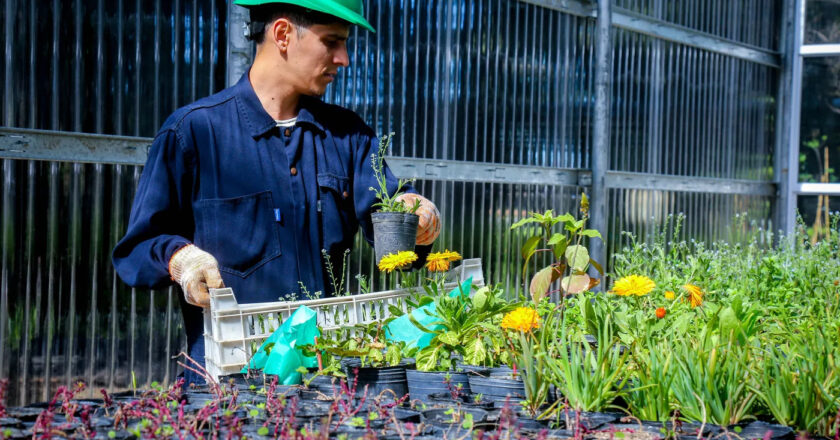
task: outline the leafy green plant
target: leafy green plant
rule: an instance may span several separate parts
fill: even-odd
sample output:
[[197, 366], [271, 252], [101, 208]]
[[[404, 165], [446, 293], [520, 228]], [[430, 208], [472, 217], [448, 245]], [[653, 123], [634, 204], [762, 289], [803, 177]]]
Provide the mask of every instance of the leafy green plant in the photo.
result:
[[498, 324], [502, 315], [514, 307], [501, 298], [501, 287], [486, 287], [478, 290], [471, 298], [466, 295], [460, 294], [450, 297], [444, 294], [435, 298], [427, 297], [420, 301], [423, 305], [435, 300], [435, 313], [436, 319], [431, 325], [425, 326], [410, 315], [411, 322], [420, 329], [434, 335], [428, 346], [418, 351], [415, 356], [418, 371], [455, 371], [455, 360], [452, 355], [459, 354], [465, 363], [472, 365], [493, 366], [508, 360], [510, 353], [505, 350], [504, 339]]
[[413, 181], [413, 179], [399, 179], [397, 187], [392, 193], [388, 189], [385, 168], [384, 158], [390, 148], [391, 142], [395, 133], [392, 132], [387, 135], [382, 136], [379, 141], [378, 149], [376, 153], [371, 154], [371, 162], [378, 188], [371, 187], [370, 190], [375, 192], [376, 197], [379, 201], [372, 206], [382, 212], [415, 213], [421, 204], [418, 199], [413, 206], [408, 206], [402, 201], [396, 199], [404, 193], [404, 187]]
[[598, 344], [593, 351], [586, 342], [573, 339], [564, 325], [560, 324], [560, 335], [546, 353], [541, 354], [552, 377], [552, 381], [567, 400], [571, 408], [577, 411], [600, 411], [608, 408], [617, 397], [622, 396], [630, 391], [625, 387], [629, 377], [626, 373], [629, 350], [622, 350], [615, 335], [611, 316], [607, 314], [600, 320], [596, 333]]
[[[538, 228], [526, 228], [526, 232], [533, 232], [526, 239], [520, 251], [523, 258], [523, 279], [527, 280], [530, 260], [536, 253], [551, 253], [555, 261], [536, 272], [529, 284], [529, 294], [536, 305], [548, 294], [551, 284], [561, 278], [560, 286], [563, 293], [580, 293], [590, 289], [599, 283], [598, 279], [591, 277], [585, 272], [591, 263], [603, 275], [603, 269], [600, 264], [591, 258], [587, 248], [583, 244], [584, 237], [602, 237], [597, 230], [584, 228], [588, 217], [588, 203], [585, 193], [582, 197], [581, 208], [582, 218], [578, 220], [572, 215], [568, 213], [556, 217], [550, 209], [541, 214], [535, 212], [513, 224], [510, 229], [514, 230], [524, 228], [528, 225], [536, 225]], [[557, 225], [562, 225], [562, 231], [554, 231]]]
[[815, 433], [826, 436], [835, 435], [835, 417], [840, 409], [840, 372], [837, 363], [840, 358], [840, 346], [837, 339], [839, 327], [820, 324], [813, 329], [791, 334], [792, 339], [787, 345], [771, 345], [764, 349], [760, 367], [755, 372], [755, 381], [752, 389], [767, 407], [775, 419], [780, 423], [794, 427], [803, 432]]
[[757, 396], [752, 385], [754, 362], [751, 346], [738, 344], [735, 337], [719, 339], [716, 335], [706, 332], [696, 341], [684, 339], [671, 345], [677, 366], [671, 388], [681, 414], [690, 419], [726, 426], [736, 424], [750, 417]]
[[670, 419], [672, 411], [676, 403], [671, 390], [674, 379], [674, 371], [676, 367], [671, 350], [667, 342], [657, 343], [649, 339], [643, 343], [639, 340], [632, 350], [632, 361], [634, 365], [632, 383], [634, 387], [623, 396], [631, 414], [643, 420], [660, 421], [664, 422]]

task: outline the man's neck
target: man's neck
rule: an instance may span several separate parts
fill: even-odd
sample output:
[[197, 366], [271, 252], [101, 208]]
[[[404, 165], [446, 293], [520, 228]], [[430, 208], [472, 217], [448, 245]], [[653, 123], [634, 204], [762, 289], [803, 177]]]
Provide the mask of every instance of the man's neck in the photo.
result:
[[296, 92], [284, 81], [277, 74], [277, 70], [257, 56], [250, 70], [249, 78], [256, 94], [266, 112], [275, 120], [283, 120], [292, 118], [297, 116], [300, 94]]

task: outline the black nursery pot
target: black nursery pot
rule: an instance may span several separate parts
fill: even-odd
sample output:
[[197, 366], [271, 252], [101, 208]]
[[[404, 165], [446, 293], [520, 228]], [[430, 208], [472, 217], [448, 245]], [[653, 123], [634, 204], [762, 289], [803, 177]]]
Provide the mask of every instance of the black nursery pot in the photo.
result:
[[[460, 385], [461, 387], [458, 393], [467, 395], [470, 391], [469, 380], [469, 374], [465, 372], [427, 372], [415, 370], [407, 370], [406, 373], [408, 388], [411, 399], [417, 399], [428, 402], [430, 394], [451, 393]], [[447, 385], [447, 374], [449, 378], [449, 382]]]
[[396, 366], [382, 367], [361, 367], [361, 361], [358, 359], [349, 359], [342, 361], [347, 374], [347, 380], [350, 387], [357, 380], [355, 393], [357, 397], [363, 396], [367, 386], [367, 396], [370, 397], [382, 396], [388, 398], [399, 399], [409, 393], [406, 375], [406, 368], [413, 368], [415, 364], [406, 362]]
[[508, 400], [511, 406], [516, 406], [521, 400], [525, 399], [525, 391], [524, 384], [521, 379], [514, 379], [495, 377], [489, 377], [469, 376], [469, 381], [470, 389], [473, 394], [480, 394], [486, 399], [494, 401], [497, 407], [504, 406]]
[[416, 244], [416, 236], [419, 219], [418, 215], [405, 213], [389, 212], [376, 212], [371, 215], [374, 232], [374, 245], [377, 265], [383, 257], [388, 254], [395, 254], [401, 251], [414, 251]]

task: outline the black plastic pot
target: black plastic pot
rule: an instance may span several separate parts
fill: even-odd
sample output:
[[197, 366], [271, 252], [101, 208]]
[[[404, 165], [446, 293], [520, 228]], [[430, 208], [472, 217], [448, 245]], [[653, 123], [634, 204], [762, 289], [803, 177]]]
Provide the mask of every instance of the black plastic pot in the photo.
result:
[[414, 370], [407, 370], [406, 373], [408, 387], [411, 399], [427, 400], [431, 394], [442, 393], [447, 393], [466, 394], [470, 393], [469, 376], [466, 372], [429, 372]]
[[525, 399], [525, 392], [524, 383], [518, 379], [511, 379], [496, 377], [489, 377], [469, 376], [470, 391], [474, 394], [480, 394], [486, 399], [494, 401], [498, 407], [508, 404], [508, 398], [510, 406], [518, 406], [518, 402]]
[[389, 212], [376, 212], [371, 215], [374, 232], [374, 245], [377, 265], [382, 257], [388, 254], [394, 254], [401, 251], [414, 251], [416, 244], [416, 236], [419, 219], [418, 215], [412, 214]]
[[406, 375], [406, 368], [414, 368], [414, 363], [404, 363], [396, 366], [382, 367], [361, 367], [361, 363], [359, 359], [347, 359], [342, 362], [346, 371], [348, 384], [352, 385], [356, 380], [356, 396], [361, 396], [366, 394], [369, 397], [381, 396], [387, 398], [399, 399], [409, 393]]

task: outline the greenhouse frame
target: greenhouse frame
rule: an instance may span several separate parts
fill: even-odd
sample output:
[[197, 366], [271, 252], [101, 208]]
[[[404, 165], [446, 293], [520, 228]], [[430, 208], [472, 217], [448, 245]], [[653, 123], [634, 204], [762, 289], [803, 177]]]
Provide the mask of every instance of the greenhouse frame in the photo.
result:
[[[643, 240], [655, 236], [679, 214], [684, 216], [682, 237], [701, 241], [730, 240], [759, 231], [769, 244], [799, 227], [823, 229], [840, 193], [840, 128], [834, 121], [840, 101], [840, 5], [828, 0], [717, 0], [677, 2], [662, 0], [365, 0], [366, 13], [377, 33], [354, 29], [348, 44], [351, 62], [323, 98], [356, 111], [378, 134], [395, 133], [389, 165], [398, 177], [415, 178], [417, 190], [439, 204], [444, 224], [439, 246], [482, 260], [486, 278], [519, 290], [521, 236], [509, 226], [533, 211], [576, 212], [583, 192], [591, 201], [591, 224], [605, 239], [592, 241], [592, 255], [602, 262], [628, 242], [628, 232]], [[152, 291], [127, 287], [114, 272], [110, 252], [125, 231], [136, 186], [153, 136], [171, 111], [236, 82], [249, 66], [254, 48], [242, 35], [248, 12], [223, 0], [78, 0], [74, 2], [5, 0], [0, 11], [3, 79], [0, 116], [2, 271], [0, 278], [0, 377], [12, 378], [8, 401], [18, 405], [49, 400], [58, 385], [83, 380], [96, 390], [172, 382], [179, 370], [175, 358], [185, 345], [176, 287]], [[345, 269], [354, 290], [356, 273], [370, 275], [376, 291], [384, 281], [376, 276], [370, 247], [359, 237]]]

